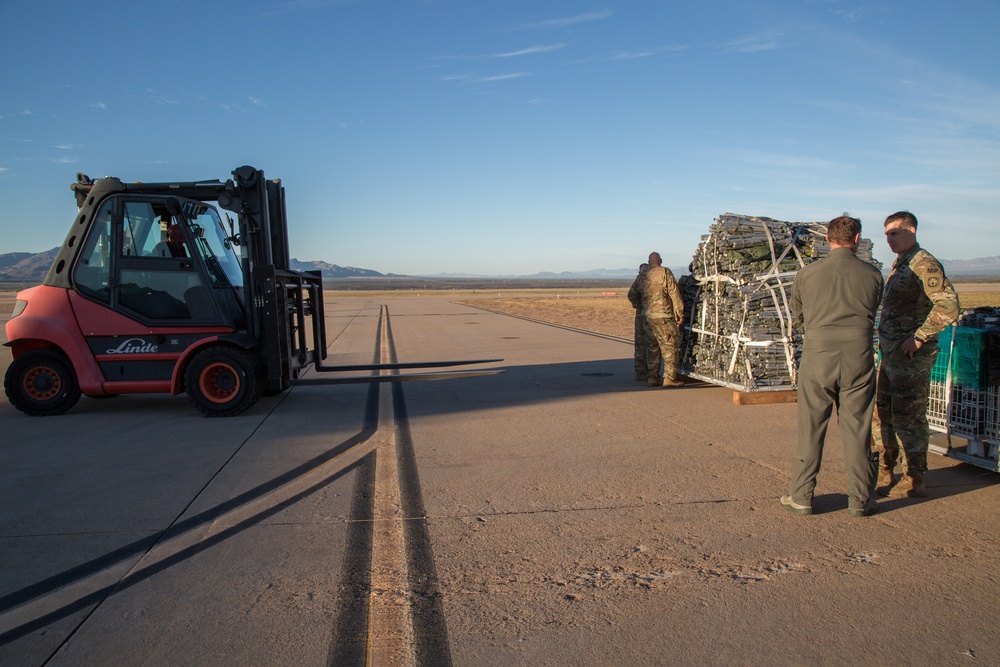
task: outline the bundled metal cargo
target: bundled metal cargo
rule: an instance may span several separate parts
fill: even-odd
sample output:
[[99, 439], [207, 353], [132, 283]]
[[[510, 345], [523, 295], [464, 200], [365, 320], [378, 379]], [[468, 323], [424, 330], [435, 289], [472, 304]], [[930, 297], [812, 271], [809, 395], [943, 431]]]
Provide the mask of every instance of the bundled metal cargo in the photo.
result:
[[[790, 308], [790, 296], [794, 276], [801, 267], [830, 253], [825, 222], [785, 222], [768, 218], [725, 213], [717, 218], [707, 235], [703, 236], [689, 268], [690, 274], [679, 281], [684, 293], [685, 321], [680, 371], [688, 376], [742, 391], [788, 390], [795, 387], [797, 363], [801, 352], [801, 330], [793, 326]], [[872, 242], [862, 238], [857, 256], [881, 268], [881, 264], [872, 258]]]

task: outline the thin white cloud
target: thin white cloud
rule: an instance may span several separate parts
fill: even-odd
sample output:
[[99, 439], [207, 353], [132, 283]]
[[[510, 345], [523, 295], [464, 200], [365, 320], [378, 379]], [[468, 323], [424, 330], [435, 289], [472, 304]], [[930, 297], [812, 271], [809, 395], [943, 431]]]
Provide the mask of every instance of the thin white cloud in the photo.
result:
[[249, 99], [252, 104], [259, 107], [266, 108], [266, 106], [263, 101], [258, 98], [254, 96], [249, 96], [248, 100]]
[[774, 50], [787, 47], [782, 40], [784, 33], [776, 30], [769, 30], [738, 37], [731, 40], [722, 45], [724, 51], [730, 53], [755, 53]]
[[932, 170], [942, 175], [951, 174], [956, 178], [968, 182], [995, 181], [995, 175], [1000, 172], [1000, 142], [976, 137], [966, 137], [956, 136], [952, 133], [938, 133], [928, 130], [910, 134], [901, 134], [887, 141], [890, 155], [898, 156], [901, 162]]
[[796, 169], [828, 169], [840, 166], [837, 162], [824, 159], [805, 156], [753, 151], [733, 151], [731, 155], [733, 159], [752, 164], [761, 166]]
[[73, 150], [81, 147], [80, 145], [70, 144], [60, 144], [51, 146], [56, 149], [63, 150]]
[[557, 43], [550, 45], [543, 45], [528, 47], [514, 51], [488, 54], [465, 54], [442, 56], [435, 56], [430, 60], [467, 60], [500, 59], [550, 52], [562, 49], [566, 47], [566, 43]]
[[446, 75], [439, 78], [438, 81], [449, 82], [457, 82], [462, 84], [483, 83], [521, 78], [531, 76], [530, 72], [517, 72], [497, 75], [484, 75], [464, 74]]
[[515, 73], [511, 73], [491, 76], [477, 77], [474, 81], [478, 83], [497, 81], [521, 78], [530, 76], [530, 73], [526, 72], [517, 72]]
[[832, 14], [841, 18], [848, 23], [856, 23], [862, 20], [868, 11], [863, 7], [859, 7], [854, 9], [843, 9], [831, 10]]
[[79, 158], [72, 156], [68, 156], [66, 157], [54, 158], [50, 161], [57, 164], [71, 164], [80, 162]]
[[541, 28], [564, 27], [583, 23], [607, 19], [614, 14], [610, 9], [605, 9], [600, 11], [587, 13], [565, 18], [548, 20], [524, 24], [517, 27], [520, 29], [529, 29]]
[[516, 51], [504, 53], [495, 54], [491, 57], [498, 58], [504, 58], [550, 52], [565, 48], [565, 43], [558, 43], [556, 44], [530, 47]]
[[257, 14], [258, 18], [264, 18], [303, 11], [318, 10], [329, 7], [347, 4], [353, 0], [289, 0], [281, 3], [266, 11], [263, 11]]
[[956, 122], [987, 129], [991, 134], [1000, 130], [1000, 116], [996, 113], [1000, 100], [1000, 91], [992, 87], [968, 80], [955, 73], [943, 73], [940, 77], [935, 74], [928, 77], [929, 81], [927, 85], [917, 87], [922, 89], [915, 98], [914, 104], [923, 108], [935, 116], [951, 119]]
[[150, 99], [154, 101], [159, 104], [168, 104], [172, 105], [180, 103], [177, 100], [168, 98], [151, 89], [147, 89], [147, 93]]
[[902, 183], [871, 188], [856, 188], [823, 192], [824, 195], [841, 198], [847, 201], [856, 200], [879, 203], [888, 201], [909, 202], [911, 207], [917, 204], [924, 205], [946, 201], [952, 202], [961, 201], [968, 203], [973, 200], [988, 204], [997, 201], [1000, 196], [1000, 188], [994, 187], [979, 188], [955, 186], [944, 186], [934, 183]]
[[102, 101], [99, 101], [94, 103], [90, 104], [90, 107], [100, 109], [106, 109], [107, 105]]
[[626, 60], [650, 57], [664, 54], [665, 53], [684, 51], [688, 47], [681, 45], [671, 45], [636, 51], [616, 51], [611, 54], [611, 60]]
[[20, 112], [15, 113], [6, 115], [0, 115], [0, 120], [8, 119], [9, 118], [13, 118], [17, 116], [29, 116], [34, 115], [32, 111], [26, 109]]
[[961, 125], [986, 131], [988, 137], [1000, 132], [1000, 114], [995, 113], [1000, 104], [1000, 89], [992, 81], [971, 78], [959, 71], [938, 66], [919, 57], [900, 52], [897, 47], [884, 41], [864, 41], [852, 34], [838, 33], [839, 38], [851, 49], [866, 59], [872, 82], [884, 91], [885, 97], [905, 102], [878, 106], [858, 101], [852, 111], [859, 114], [882, 116], [910, 124], [917, 121], [943, 124], [952, 122], [951, 132]]
[[4, 167], [0, 167], [0, 172], [2, 172], [9, 171], [11, 169]]

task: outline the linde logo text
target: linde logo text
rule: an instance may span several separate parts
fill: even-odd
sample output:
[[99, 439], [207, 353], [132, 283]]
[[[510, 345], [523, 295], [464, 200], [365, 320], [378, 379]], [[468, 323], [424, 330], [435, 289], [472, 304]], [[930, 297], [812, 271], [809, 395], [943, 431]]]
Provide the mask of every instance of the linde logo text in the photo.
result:
[[158, 351], [158, 346], [148, 342], [140, 338], [131, 338], [124, 341], [116, 348], [107, 350], [106, 354], [125, 354], [142, 353], [146, 352], [150, 353], [154, 353]]

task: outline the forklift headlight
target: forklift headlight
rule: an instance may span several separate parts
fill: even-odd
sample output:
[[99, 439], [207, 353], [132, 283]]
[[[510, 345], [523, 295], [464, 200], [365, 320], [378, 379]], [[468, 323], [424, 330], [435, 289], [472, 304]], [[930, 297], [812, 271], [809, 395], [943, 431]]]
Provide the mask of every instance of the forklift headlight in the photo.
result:
[[27, 305], [27, 301], [21, 300], [15, 300], [13, 311], [11, 317], [15, 317], [22, 313], [25, 309]]

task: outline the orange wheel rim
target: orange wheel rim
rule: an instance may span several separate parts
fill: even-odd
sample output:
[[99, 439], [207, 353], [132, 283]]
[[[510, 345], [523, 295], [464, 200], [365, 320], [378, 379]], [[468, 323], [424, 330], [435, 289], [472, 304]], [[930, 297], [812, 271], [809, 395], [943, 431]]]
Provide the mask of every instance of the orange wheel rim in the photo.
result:
[[42, 366], [31, 369], [25, 376], [23, 386], [26, 394], [35, 400], [41, 401], [48, 400], [58, 395], [62, 388], [62, 383], [59, 374], [51, 368]]
[[212, 403], [222, 404], [227, 402], [238, 393], [241, 387], [240, 375], [233, 366], [227, 363], [217, 362], [206, 367], [201, 373], [199, 379], [199, 388], [203, 396]]

